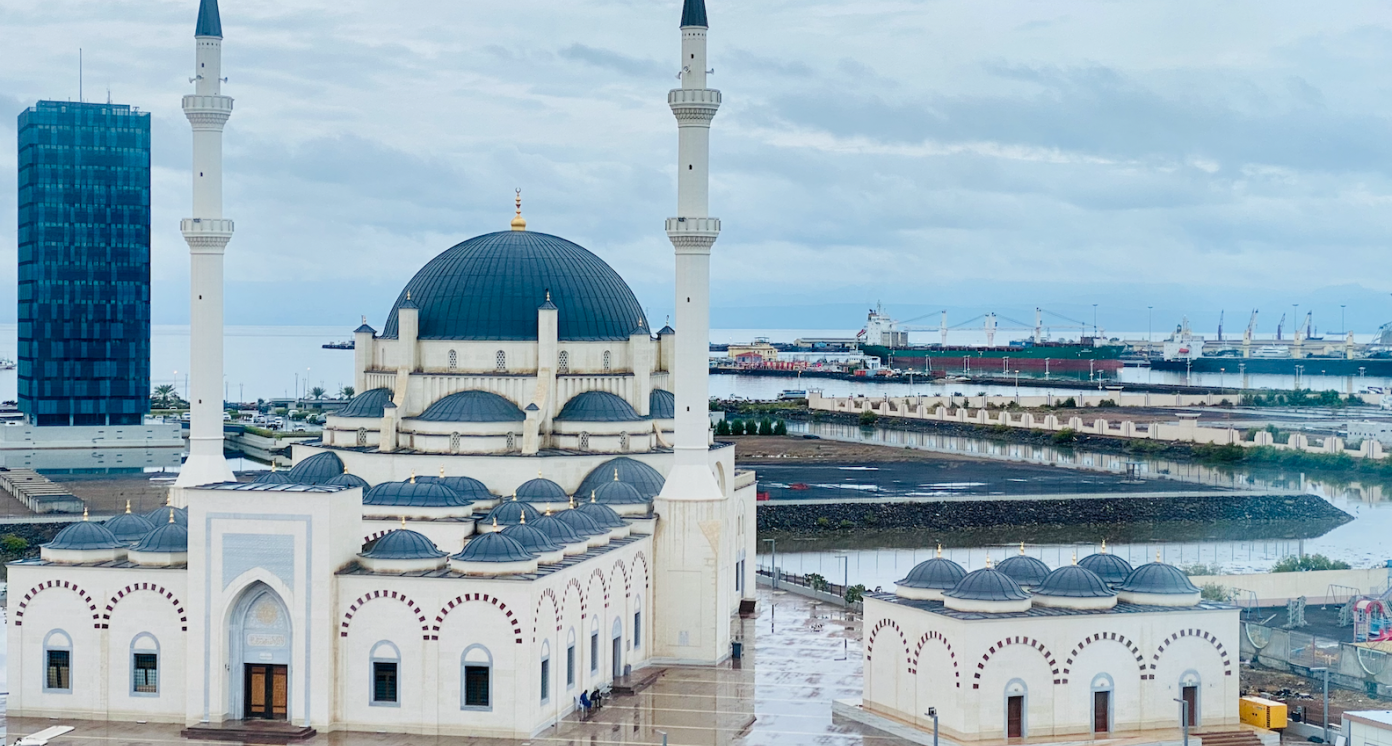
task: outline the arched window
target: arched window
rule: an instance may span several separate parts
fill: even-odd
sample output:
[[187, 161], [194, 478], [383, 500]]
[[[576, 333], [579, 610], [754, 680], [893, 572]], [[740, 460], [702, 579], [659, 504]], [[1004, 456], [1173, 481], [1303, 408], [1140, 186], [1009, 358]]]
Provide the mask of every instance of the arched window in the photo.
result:
[[612, 368], [612, 359], [610, 350], [604, 350], [602, 358], [602, 363], [603, 371], [606, 373], [610, 372]]
[[377, 643], [372, 649], [370, 656], [371, 679], [369, 705], [399, 707], [399, 680], [401, 657], [399, 650], [392, 642], [384, 640]]
[[356, 435], [356, 445], [359, 447], [365, 447], [367, 444], [367, 432], [366, 428], [358, 428]]
[[541, 652], [541, 658], [538, 681], [540, 692], [540, 702], [545, 703], [550, 702], [551, 679], [550, 652], [549, 641], [544, 641]]
[[474, 644], [466, 648], [461, 655], [461, 710], [492, 710], [491, 672], [493, 663], [492, 655], [485, 646]]
[[448, 368], [451, 372], [457, 370], [458, 364], [458, 358], [456, 350], [450, 349], [448, 353]]
[[1098, 673], [1093, 679], [1091, 684], [1092, 708], [1092, 733], [1097, 734], [1103, 734], [1110, 733], [1112, 729], [1112, 695], [1114, 688], [1112, 677], [1105, 673]]
[[632, 646], [635, 650], [640, 648], [642, 643], [642, 600], [641, 596], [637, 596], [634, 603], [633, 626], [631, 640], [632, 638]]
[[591, 620], [590, 626], [591, 630], [590, 637], [590, 671], [592, 675], [597, 675], [599, 669], [601, 652], [600, 651], [600, 639], [599, 628], [600, 622], [598, 616], [594, 616]]
[[575, 629], [571, 628], [568, 634], [566, 653], [566, 686], [567, 690], [573, 689], [577, 685], [578, 674], [577, 651], [577, 639]]
[[569, 374], [569, 358], [568, 351], [563, 350], [559, 352], [558, 363], [558, 374]]
[[495, 370], [498, 372], [506, 372], [507, 368], [506, 357], [506, 353], [502, 350], [497, 350], [496, 355]]
[[579, 436], [579, 450], [585, 451], [589, 449], [589, 432], [581, 432]]
[[461, 437], [460, 432], [452, 432], [449, 441], [449, 449], [451, 453], [458, 453], [460, 449]]
[[158, 696], [159, 664], [160, 649], [158, 641], [150, 633], [142, 633], [135, 636], [130, 644], [131, 678], [131, 696]]
[[43, 645], [45, 668], [43, 691], [51, 693], [71, 693], [72, 643], [70, 636], [62, 630], [53, 630], [46, 635]]

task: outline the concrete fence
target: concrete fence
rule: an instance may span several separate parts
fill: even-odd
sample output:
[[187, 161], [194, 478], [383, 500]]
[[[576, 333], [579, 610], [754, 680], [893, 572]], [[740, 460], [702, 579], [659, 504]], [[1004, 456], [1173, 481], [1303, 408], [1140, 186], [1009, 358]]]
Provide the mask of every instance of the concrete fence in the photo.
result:
[[[889, 417], [1051, 431], [1069, 429], [1079, 433], [1122, 438], [1249, 447], [1262, 446], [1313, 453], [1342, 454], [1355, 458], [1381, 459], [1385, 454], [1382, 444], [1372, 439], [1365, 439], [1356, 450], [1346, 449], [1344, 440], [1334, 435], [1319, 439], [1302, 434], [1291, 434], [1287, 443], [1275, 443], [1271, 432], [1256, 432], [1253, 440], [1244, 440], [1242, 431], [1227, 427], [1205, 427], [1200, 425], [1197, 414], [1179, 413], [1179, 424], [1139, 423], [1126, 419], [1112, 420], [1095, 416], [1097, 412], [1087, 413], [1094, 418], [1085, 420], [1081, 413], [1039, 414], [998, 408], [1017, 402], [1022, 406], [1053, 406], [1063, 399], [1056, 397], [1001, 397], [993, 396], [959, 397], [843, 398], [825, 397], [813, 390], [807, 399], [810, 410], [857, 414], [866, 411]], [[1178, 400], [1214, 400], [1214, 395], [1133, 394], [1122, 398], [1172, 400], [1176, 403], [1132, 405], [1180, 407], [1220, 402], [1207, 401], [1184, 404]], [[1075, 397], [1080, 406], [1097, 406], [1097, 401], [1110, 397], [1104, 394], [1089, 394]]]

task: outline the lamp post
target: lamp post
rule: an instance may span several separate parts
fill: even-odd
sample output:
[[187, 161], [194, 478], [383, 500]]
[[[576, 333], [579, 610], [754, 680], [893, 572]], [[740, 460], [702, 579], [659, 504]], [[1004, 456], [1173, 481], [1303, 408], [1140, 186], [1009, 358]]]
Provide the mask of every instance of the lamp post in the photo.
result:
[[1181, 705], [1181, 723], [1183, 738], [1183, 746], [1188, 746], [1189, 742], [1189, 712], [1188, 714], [1189, 703], [1185, 700], [1178, 697], [1173, 699]]
[[[838, 559], [844, 562], [843, 569], [843, 599], [844, 603], [843, 610], [844, 618], [849, 619], [850, 609], [848, 576], [849, 556], [847, 552], [843, 551], [838, 551], [836, 555]], [[850, 626], [848, 622], [843, 632], [843, 656], [842, 660], [848, 660], [848, 642]]]
[[770, 569], [772, 590], [777, 591], [778, 572], [776, 562], [776, 539], [764, 539], [763, 541], [771, 544], [771, 564]]
[[1329, 669], [1326, 667], [1317, 667], [1309, 669], [1312, 675], [1320, 671], [1323, 675], [1323, 713], [1322, 718], [1324, 743], [1329, 744], [1329, 738], [1328, 716], [1329, 706]]
[[938, 746], [938, 715], [935, 707], [930, 707], [925, 714], [933, 720], [933, 746]]

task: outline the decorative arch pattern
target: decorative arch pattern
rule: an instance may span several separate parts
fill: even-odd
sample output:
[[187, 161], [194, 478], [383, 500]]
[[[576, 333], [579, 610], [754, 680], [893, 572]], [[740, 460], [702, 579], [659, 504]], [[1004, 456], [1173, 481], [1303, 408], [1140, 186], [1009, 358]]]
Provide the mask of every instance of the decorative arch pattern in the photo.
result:
[[377, 590], [363, 595], [355, 600], [344, 614], [340, 632], [341, 637], [347, 637], [353, 615], [369, 601], [381, 598], [386, 598], [401, 601], [416, 615], [421, 626], [421, 630], [424, 640], [432, 639], [426, 617], [418, 604], [408, 597], [395, 591]]
[[599, 578], [603, 592], [604, 606], [607, 610], [609, 606], [610, 594], [607, 580], [603, 571], [599, 569], [595, 569], [587, 579], [597, 577]]
[[1062, 683], [1067, 684], [1071, 666], [1076, 658], [1087, 646], [1100, 641], [1115, 641], [1128, 649], [1137, 662], [1141, 680], [1147, 680], [1146, 667], [1143, 654], [1135, 643], [1123, 635], [1112, 632], [1104, 632], [1088, 636], [1074, 646], [1070, 651], [1064, 665]]
[[1152, 681], [1155, 676], [1156, 663], [1166, 648], [1181, 638], [1192, 637], [1200, 638], [1209, 643], [1219, 652], [1223, 665], [1225, 676], [1232, 676], [1231, 659], [1219, 640], [1209, 632], [1198, 629], [1191, 628], [1182, 630], [1165, 638], [1159, 646], [1149, 665], [1150, 673], [1142, 677]]
[[918, 641], [909, 662], [909, 674], [916, 674], [920, 656], [925, 645], [931, 640], [939, 641], [946, 649], [952, 662], [952, 666], [956, 689], [960, 687], [960, 672], [958, 662], [955, 656], [955, 652], [945, 636], [935, 630], [922, 635]]
[[1000, 650], [1010, 645], [1025, 645], [1038, 651], [1045, 659], [1052, 670], [1054, 684], [1058, 685], [1066, 682], [1059, 677], [1060, 671], [1054, 655], [1040, 641], [1024, 636], [1006, 637], [990, 647], [977, 665], [977, 670], [974, 675], [973, 689], [979, 689], [981, 674], [989, 660]]
[[572, 577], [566, 585], [562, 592], [560, 612], [562, 618], [564, 618], [566, 609], [566, 605], [569, 595], [566, 591], [573, 587], [580, 602], [580, 612], [582, 617], [586, 616], [587, 604], [583, 589], [578, 579]]
[[470, 602], [480, 602], [489, 603], [505, 614], [511, 626], [515, 639], [515, 644], [523, 645], [523, 638], [520, 624], [513, 611], [508, 608], [506, 604], [496, 597], [480, 593], [474, 593], [458, 596], [449, 602], [440, 610], [435, 619], [435, 623], [431, 627], [429, 640], [437, 641], [441, 624], [451, 611], [458, 607]]
[[877, 622], [866, 639], [865, 650], [865, 657], [867, 661], [871, 659], [873, 651], [875, 639], [879, 632], [883, 629], [888, 628], [892, 628], [899, 638], [899, 641], [902, 647], [906, 662], [910, 656], [909, 644], [902, 630], [896, 620], [885, 618]]
[[635, 570], [636, 568], [636, 564], [641, 561], [643, 568], [643, 578], [644, 588], [647, 589], [650, 587], [650, 578], [651, 572], [646, 558], [643, 552], [640, 551], [635, 554]]
[[114, 608], [125, 597], [137, 591], [149, 591], [163, 596], [173, 604], [179, 616], [182, 631], [187, 632], [187, 615], [182, 603], [168, 590], [162, 586], [147, 582], [129, 584], [113, 595], [106, 604], [105, 611], [101, 616], [102, 621], [98, 628], [106, 629]]
[[631, 582], [627, 567], [621, 559], [617, 559], [611, 572], [618, 570], [622, 575], [624, 582], [624, 594], [626, 598], [631, 594]]
[[555, 627], [558, 632], [562, 629], [560, 614], [560, 605], [553, 590], [548, 587], [539, 595], [534, 613], [533, 626], [533, 642], [535, 642], [540, 619], [541, 608], [543, 601], [549, 599], [552, 605], [556, 624]]
[[101, 624], [97, 607], [90, 594], [75, 584], [65, 581], [50, 580], [36, 585], [27, 591], [18, 605], [14, 613], [15, 627], [22, 626], [23, 618], [26, 609], [29, 602], [42, 591], [52, 588], [66, 589], [74, 592], [87, 603], [92, 614], [93, 625], [95, 629], [101, 629]]

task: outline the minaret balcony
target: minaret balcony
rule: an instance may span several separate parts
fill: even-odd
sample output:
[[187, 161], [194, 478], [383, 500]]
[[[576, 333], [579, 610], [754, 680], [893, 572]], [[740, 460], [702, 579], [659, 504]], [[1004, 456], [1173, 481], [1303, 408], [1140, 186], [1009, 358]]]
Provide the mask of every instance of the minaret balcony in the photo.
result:
[[232, 237], [234, 230], [234, 223], [231, 219], [187, 218], [181, 221], [181, 231], [190, 248], [196, 252], [200, 250], [216, 252], [220, 252], [225, 247]]
[[215, 95], [184, 95], [183, 100], [183, 108], [186, 116], [195, 129], [213, 129], [220, 130], [231, 114], [233, 109], [233, 99], [227, 96]]
[[675, 248], [709, 251], [720, 232], [721, 226], [719, 218], [707, 217], [675, 217], [666, 219], [666, 231]]
[[669, 105], [680, 124], [708, 124], [714, 117], [721, 103], [721, 91], [713, 89], [671, 89], [668, 98]]

